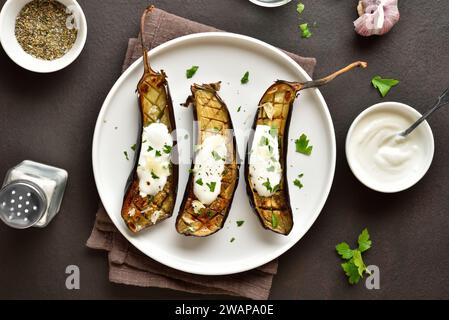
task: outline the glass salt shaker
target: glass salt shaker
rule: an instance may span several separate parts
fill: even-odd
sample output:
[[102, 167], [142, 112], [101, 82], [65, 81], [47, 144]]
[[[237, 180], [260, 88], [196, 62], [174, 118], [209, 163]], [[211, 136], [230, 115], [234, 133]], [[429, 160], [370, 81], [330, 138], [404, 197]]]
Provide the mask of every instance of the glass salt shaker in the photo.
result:
[[23, 229], [31, 227], [46, 227], [59, 211], [67, 181], [68, 175], [67, 171], [59, 168], [32, 161], [25, 160], [8, 171], [4, 180], [3, 185], [0, 191], [0, 219], [6, 224], [11, 227], [19, 229]]

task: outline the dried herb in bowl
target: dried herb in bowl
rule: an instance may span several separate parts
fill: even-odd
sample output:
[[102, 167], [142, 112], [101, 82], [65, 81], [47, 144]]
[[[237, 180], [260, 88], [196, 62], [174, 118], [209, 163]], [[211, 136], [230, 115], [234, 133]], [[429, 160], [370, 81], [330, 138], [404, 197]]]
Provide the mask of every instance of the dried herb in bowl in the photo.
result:
[[74, 20], [73, 15], [67, 7], [58, 1], [52, 0], [33, 0], [23, 7], [16, 19], [15, 34], [18, 42], [27, 53], [37, 58], [45, 60], [55, 60], [65, 55], [72, 47], [76, 40], [78, 32], [74, 25]]

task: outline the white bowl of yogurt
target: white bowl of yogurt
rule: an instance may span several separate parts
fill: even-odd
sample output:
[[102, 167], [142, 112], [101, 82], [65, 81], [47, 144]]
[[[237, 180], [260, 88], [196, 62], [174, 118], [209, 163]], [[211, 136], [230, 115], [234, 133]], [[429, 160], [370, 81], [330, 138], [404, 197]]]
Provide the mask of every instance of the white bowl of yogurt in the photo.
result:
[[434, 138], [429, 124], [425, 121], [406, 137], [397, 135], [415, 122], [421, 115], [418, 111], [407, 105], [395, 102], [384, 102], [372, 106], [364, 110], [353, 122], [348, 132], [346, 140], [346, 155], [350, 168], [359, 181], [373, 190], [386, 193], [392, 193], [402, 191], [409, 188], [415, 184], [425, 175], [431, 164], [434, 153]]

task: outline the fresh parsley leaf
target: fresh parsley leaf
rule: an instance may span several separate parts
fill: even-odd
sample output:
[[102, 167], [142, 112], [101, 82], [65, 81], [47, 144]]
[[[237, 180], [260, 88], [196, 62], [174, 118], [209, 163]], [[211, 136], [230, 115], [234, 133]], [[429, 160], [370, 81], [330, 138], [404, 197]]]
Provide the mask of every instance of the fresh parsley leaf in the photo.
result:
[[200, 178], [196, 180], [196, 184], [201, 185], [199, 186], [203, 186], [203, 183], [202, 178]]
[[126, 151], [124, 151], [124, 153], [126, 160], [130, 161], [129, 160], [128, 152]]
[[241, 110], [241, 106], [239, 106], [237, 110], [237, 112], [240, 112]]
[[244, 221], [242, 220], [238, 220], [240, 221], [236, 221], [237, 226], [240, 227], [244, 224]]
[[301, 31], [301, 37], [304, 38], [310, 38], [312, 35], [311, 31], [309, 30], [308, 23], [303, 23], [299, 25], [299, 27]]
[[358, 283], [360, 279], [360, 275], [358, 271], [358, 267], [356, 266], [352, 260], [348, 261], [350, 262], [346, 262], [342, 264], [341, 265], [341, 266], [345, 273], [348, 278], [349, 283], [352, 284], [356, 284]]
[[152, 170], [151, 172], [151, 177], [154, 179], [159, 179], [159, 178]]
[[213, 149], [212, 154], [213, 158], [217, 161], [222, 160], [222, 157], [214, 150]]
[[160, 151], [158, 150], [156, 150], [155, 155], [156, 157], [160, 157], [162, 155]]
[[267, 181], [261, 184], [269, 191], [272, 192], [272, 187], [270, 182], [268, 178], [267, 177]]
[[353, 251], [350, 247], [346, 242], [342, 242], [335, 247], [339, 255], [344, 259], [348, 260], [352, 258], [353, 256]]
[[309, 143], [310, 142], [307, 138], [307, 136], [303, 133], [300, 137], [300, 138], [295, 140], [296, 150], [296, 152], [301, 153], [305, 155], [311, 155], [313, 147], [314, 146], [310, 146]]
[[163, 150], [164, 153], [169, 154], [170, 154], [172, 150], [172, 146], [166, 145], [164, 145]]
[[267, 168], [268, 173], [269, 172], [274, 172], [275, 171], [275, 167], [273, 165]]
[[370, 239], [370, 236], [366, 227], [359, 236], [358, 239], [358, 248], [360, 252], [363, 252], [371, 248], [372, 242]]
[[193, 77], [199, 68], [199, 66], [192, 66], [191, 68], [186, 70], [186, 77], [189, 79]]
[[396, 86], [400, 82], [398, 80], [392, 79], [384, 79], [379, 76], [376, 76], [372, 78], [371, 82], [374, 87], [377, 88], [382, 97], [385, 97], [392, 87]]
[[360, 251], [356, 249], [357, 250], [353, 250], [353, 259], [354, 265], [358, 268], [358, 272], [361, 277], [363, 277], [363, 273], [364, 273], [366, 269], [366, 265], [365, 265]]
[[135, 145], [137, 144], [133, 144], [131, 147], [132, 150], [135, 151], [137, 146]]
[[217, 182], [209, 182], [211, 183], [206, 183], [206, 184], [208, 187], [210, 191], [210, 192], [214, 192], [215, 191], [216, 183]]
[[272, 189], [273, 194], [274, 193], [278, 191], [280, 188], [280, 184], [275, 185]]
[[305, 7], [306, 6], [302, 3], [300, 1], [297, 5], [296, 11], [297, 9], [298, 14], [300, 14], [304, 11]]
[[273, 211], [271, 217], [272, 228], [277, 228], [279, 224], [279, 221], [277, 216]]
[[149, 146], [148, 147], [147, 152], [149, 152], [153, 150], [153, 147]]
[[242, 78], [241, 79], [241, 84], [245, 84], [249, 82], [249, 71], [246, 71]]

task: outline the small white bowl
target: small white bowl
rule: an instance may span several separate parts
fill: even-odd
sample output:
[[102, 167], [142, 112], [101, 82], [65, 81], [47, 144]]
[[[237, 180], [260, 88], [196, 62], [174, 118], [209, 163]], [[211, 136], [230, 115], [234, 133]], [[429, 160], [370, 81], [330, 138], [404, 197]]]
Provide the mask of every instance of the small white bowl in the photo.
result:
[[57, 59], [49, 61], [36, 58], [24, 51], [18, 42], [15, 36], [15, 24], [16, 18], [23, 7], [33, 0], [8, 0], [4, 5], [0, 13], [0, 42], [7, 55], [17, 64], [25, 69], [40, 73], [48, 73], [60, 70], [71, 64], [80, 54], [85, 44], [87, 36], [87, 25], [84, 13], [76, 0], [57, 0], [72, 10], [78, 30], [77, 38], [72, 48], [63, 56]]
[[410, 118], [410, 125], [422, 116], [417, 110], [405, 104], [394, 102], [383, 102], [372, 106], [364, 110], [353, 122], [348, 132], [345, 145], [347, 161], [353, 173], [362, 184], [378, 192], [391, 193], [402, 191], [411, 187], [419, 181], [425, 174], [428, 170], [432, 162], [434, 153], [434, 140], [431, 128], [426, 120], [419, 125], [413, 133], [419, 134], [422, 138], [425, 147], [423, 159], [420, 161], [416, 170], [411, 170], [407, 177], [400, 179], [387, 182], [368, 173], [362, 166], [357, 163], [356, 156], [350, 149], [350, 143], [354, 132], [359, 125], [365, 125], [361, 121], [371, 116], [376, 112], [390, 112], [403, 115], [405, 118]]
[[265, 7], [278, 7], [286, 4], [290, 2], [292, 0], [276, 0], [268, 1], [252, 0], [248, 0], [251, 2], [257, 5]]

